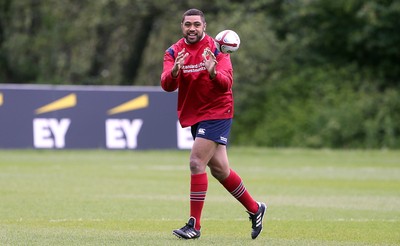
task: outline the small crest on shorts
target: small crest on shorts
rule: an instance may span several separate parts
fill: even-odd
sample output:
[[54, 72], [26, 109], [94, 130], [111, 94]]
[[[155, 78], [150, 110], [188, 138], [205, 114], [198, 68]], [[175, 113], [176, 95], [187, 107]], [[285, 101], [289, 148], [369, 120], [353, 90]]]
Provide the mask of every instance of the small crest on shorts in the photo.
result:
[[220, 136], [220, 140], [226, 143], [227, 143], [228, 139], [226, 137]]
[[198, 130], [198, 134], [202, 135], [206, 135], [205, 134], [206, 129], [202, 128], [199, 128]]

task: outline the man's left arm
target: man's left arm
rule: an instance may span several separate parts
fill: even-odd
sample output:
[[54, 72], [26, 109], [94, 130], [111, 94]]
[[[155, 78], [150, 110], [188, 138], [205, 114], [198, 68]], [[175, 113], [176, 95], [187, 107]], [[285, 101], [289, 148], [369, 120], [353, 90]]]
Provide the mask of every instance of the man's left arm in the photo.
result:
[[208, 49], [206, 49], [203, 55], [204, 60], [206, 68], [209, 73], [210, 79], [215, 83], [224, 91], [228, 91], [232, 88], [233, 80], [233, 71], [231, 62], [229, 54], [219, 53], [215, 56], [213, 52]]
[[229, 54], [219, 53], [216, 58], [217, 58], [217, 62], [215, 72], [216, 70], [216, 74], [214, 78], [212, 78], [212, 81], [218, 84], [219, 87], [225, 91], [227, 91], [231, 90], [233, 82], [233, 70]]

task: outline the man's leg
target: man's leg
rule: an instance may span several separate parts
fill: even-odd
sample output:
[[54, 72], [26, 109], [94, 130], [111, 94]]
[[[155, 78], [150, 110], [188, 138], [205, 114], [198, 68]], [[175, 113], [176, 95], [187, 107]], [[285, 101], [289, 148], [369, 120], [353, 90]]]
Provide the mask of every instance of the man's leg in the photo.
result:
[[218, 145], [214, 142], [203, 138], [197, 137], [194, 142], [191, 153], [190, 158], [191, 184], [190, 182], [190, 217], [189, 221], [186, 226], [172, 232], [177, 236], [186, 239], [198, 238], [200, 236], [201, 220], [201, 215], [203, 208], [208, 187], [208, 180], [206, 170], [207, 164], [211, 158], [214, 154]]
[[251, 235], [252, 239], [256, 239], [262, 230], [263, 225], [262, 225], [265, 212], [267, 207], [264, 203], [260, 203], [255, 201], [245, 187], [241, 178], [234, 170], [230, 169], [227, 155], [226, 146], [222, 145], [219, 145], [214, 155], [208, 164], [210, 168], [212, 174], [231, 194], [233, 196], [246, 208], [249, 214], [249, 217], [252, 223], [252, 230]]
[[212, 174], [226, 189], [233, 196], [251, 213], [256, 213], [258, 209], [258, 204], [252, 197], [245, 187], [241, 178], [234, 170], [230, 169], [227, 154], [226, 145], [219, 145], [214, 155], [211, 159], [208, 165], [210, 168]]

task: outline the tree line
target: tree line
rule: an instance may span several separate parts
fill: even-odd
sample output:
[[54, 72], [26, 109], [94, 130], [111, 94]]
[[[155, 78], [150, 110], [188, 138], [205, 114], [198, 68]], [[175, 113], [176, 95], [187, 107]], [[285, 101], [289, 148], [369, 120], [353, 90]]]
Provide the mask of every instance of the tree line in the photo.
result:
[[203, 10], [206, 15], [207, 31], [212, 36], [225, 29], [234, 29], [241, 36], [241, 47], [239, 51], [231, 55], [234, 68], [235, 123], [232, 132], [232, 144], [283, 147], [346, 148], [400, 148], [400, 67], [398, 63], [400, 59], [400, 2], [393, 0], [253, 0], [249, 1], [223, 0], [213, 2], [192, 0], [187, 1], [125, 0], [80, 1], [30, 0], [0, 0], [0, 83], [63, 84], [90, 85], [159, 85], [163, 52], [181, 36], [180, 23], [183, 12], [194, 7]]

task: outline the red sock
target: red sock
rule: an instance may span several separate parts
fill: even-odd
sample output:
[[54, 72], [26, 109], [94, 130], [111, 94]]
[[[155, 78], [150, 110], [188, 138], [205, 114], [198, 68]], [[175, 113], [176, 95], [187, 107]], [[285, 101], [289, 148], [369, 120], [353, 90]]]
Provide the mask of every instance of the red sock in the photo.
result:
[[203, 173], [201, 174], [197, 174], [191, 175], [190, 197], [190, 216], [195, 218], [196, 222], [195, 227], [196, 230], [200, 230], [200, 220], [203, 207], [205, 199], [208, 186], [208, 180], [207, 173]]
[[240, 177], [235, 171], [231, 169], [230, 172], [229, 176], [224, 180], [220, 183], [247, 209], [248, 212], [255, 213], [258, 211], [258, 203], [254, 200], [246, 189]]

